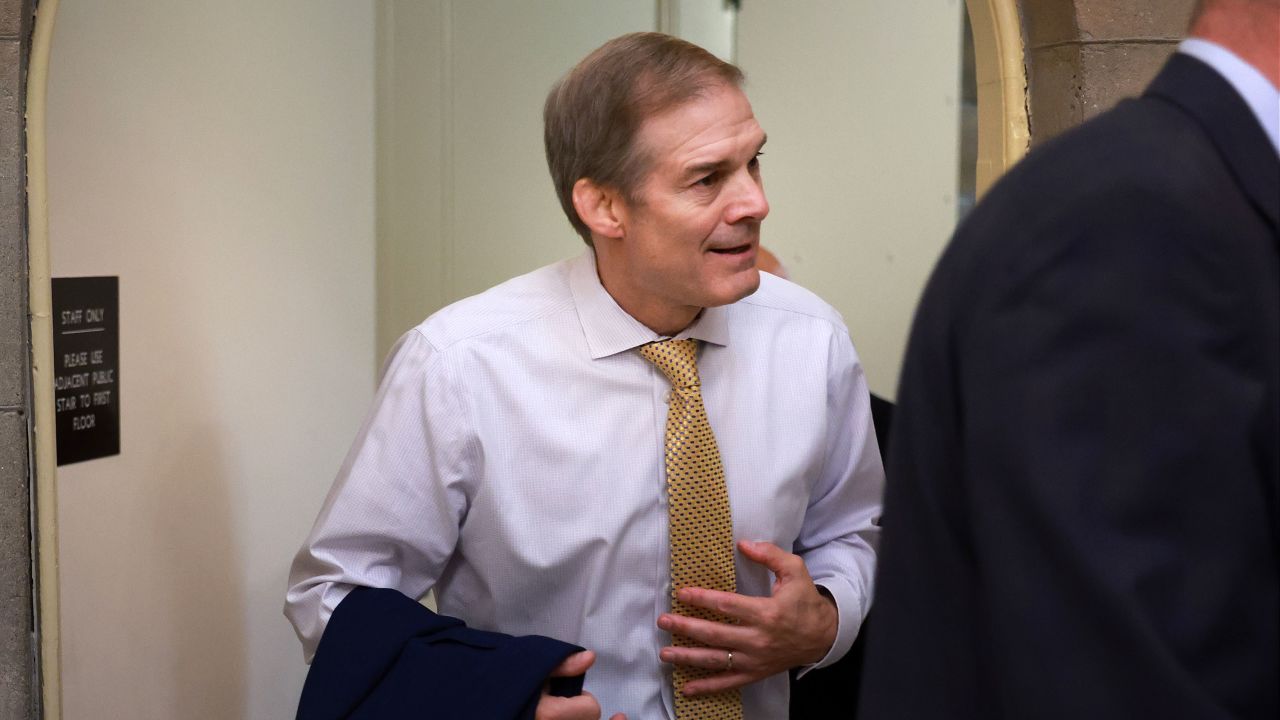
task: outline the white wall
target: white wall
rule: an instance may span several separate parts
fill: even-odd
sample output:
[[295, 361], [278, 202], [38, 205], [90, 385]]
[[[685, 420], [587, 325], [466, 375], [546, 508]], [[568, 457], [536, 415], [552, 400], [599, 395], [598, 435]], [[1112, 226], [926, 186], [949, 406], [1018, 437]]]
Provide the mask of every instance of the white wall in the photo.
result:
[[[747, 92], [770, 139], [763, 173], [773, 212], [764, 225], [763, 242], [780, 256], [795, 279], [837, 306], [849, 324], [875, 392], [893, 399], [910, 320], [924, 281], [955, 225], [959, 153], [959, 85], [963, 3], [958, 0], [750, 0], [737, 18], [737, 60], [747, 73]], [[514, 4], [495, 0], [379, 0], [379, 357], [400, 333], [443, 305], [581, 249], [557, 204], [543, 158], [540, 113], [547, 89], [577, 60], [611, 36], [655, 27], [657, 18], [728, 55], [723, 29], [734, 24], [718, 0], [552, 0]]]
[[385, 353], [397, 336], [443, 305], [582, 250], [583, 245], [560, 209], [546, 166], [542, 136], [542, 105], [552, 84], [583, 56], [610, 38], [628, 32], [656, 29], [657, 12], [654, 0], [541, 0], [533, 4], [503, 0], [379, 0], [379, 134], [378, 138], [379, 256], [379, 354]]
[[53, 43], [48, 106], [49, 189], [53, 275], [120, 275], [122, 454], [59, 468], [64, 716], [69, 719], [126, 718], [167, 720], [292, 717], [305, 671], [299, 646], [281, 612], [288, 563], [306, 532], [372, 394], [374, 332], [373, 3], [308, 0], [169, 2], [61, 2]]
[[762, 242], [780, 257], [794, 280], [818, 293], [842, 312], [863, 361], [872, 391], [893, 399], [909, 326], [922, 286], [955, 225], [957, 211], [960, 75], [963, 3], [958, 0], [806, 0], [753, 0], [743, 3], [738, 22], [738, 62], [747, 75], [747, 93], [769, 140], [763, 160], [763, 176], [772, 211], [763, 226]]

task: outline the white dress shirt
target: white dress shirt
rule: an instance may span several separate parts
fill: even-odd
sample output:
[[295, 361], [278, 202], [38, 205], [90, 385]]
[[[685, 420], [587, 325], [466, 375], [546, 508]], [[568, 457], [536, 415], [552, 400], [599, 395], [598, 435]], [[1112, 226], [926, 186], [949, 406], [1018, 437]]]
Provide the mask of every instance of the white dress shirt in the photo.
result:
[[[664, 439], [669, 381], [633, 349], [661, 338], [621, 309], [599, 282], [591, 250], [445, 308], [402, 337], [391, 356], [371, 410], [293, 567], [285, 609], [310, 657], [334, 608], [354, 585], [393, 588], [415, 598], [435, 588], [439, 610], [480, 629], [549, 636], [594, 650], [599, 658], [586, 675], [586, 689], [598, 697], [606, 715], [623, 711], [633, 720], [673, 717], [669, 668], [657, 656], [671, 638], [654, 624], [670, 603]], [[704, 403], [721, 451], [736, 539], [767, 540], [802, 556], [815, 581], [829, 591], [840, 609], [838, 638], [822, 666], [845, 654], [870, 606], [883, 478], [863, 372], [840, 316], [808, 290], [764, 274], [757, 293], [729, 306], [707, 309], [679, 337], [703, 340], [699, 366]], [[742, 689], [746, 719], [786, 718], [789, 680], [780, 673]], [[769, 596], [772, 576], [737, 554], [738, 592]]]
[[1179, 44], [1178, 51], [1206, 63], [1222, 76], [1241, 96], [1259, 122], [1276, 151], [1280, 157], [1280, 91], [1261, 72], [1237, 55], [1220, 44], [1201, 38], [1187, 38]]

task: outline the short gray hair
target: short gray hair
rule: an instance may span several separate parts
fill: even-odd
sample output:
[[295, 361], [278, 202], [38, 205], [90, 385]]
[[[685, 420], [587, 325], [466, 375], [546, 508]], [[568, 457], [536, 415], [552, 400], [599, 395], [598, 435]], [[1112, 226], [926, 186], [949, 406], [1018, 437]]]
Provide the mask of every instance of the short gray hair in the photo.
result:
[[661, 33], [643, 32], [624, 35], [609, 41], [582, 60], [551, 89], [544, 107], [544, 139], [547, 161], [560, 203], [570, 223], [590, 246], [591, 234], [573, 206], [573, 187], [582, 177], [619, 191], [630, 201], [635, 200], [635, 192], [650, 167], [651, 159], [635, 142], [640, 128], [646, 119], [682, 104], [721, 84], [740, 88], [744, 77], [740, 69], [692, 43]]

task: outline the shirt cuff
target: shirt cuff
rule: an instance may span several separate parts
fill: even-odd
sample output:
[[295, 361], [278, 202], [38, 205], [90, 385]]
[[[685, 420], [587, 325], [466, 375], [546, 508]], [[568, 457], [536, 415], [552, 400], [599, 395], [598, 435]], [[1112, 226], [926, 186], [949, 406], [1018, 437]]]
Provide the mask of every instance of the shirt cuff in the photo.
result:
[[814, 582], [816, 586], [826, 590], [835, 602], [837, 611], [837, 631], [835, 641], [825, 656], [816, 663], [799, 667], [796, 678], [798, 679], [814, 669], [826, 667], [836, 662], [846, 654], [852, 646], [859, 632], [867, 611], [867, 599], [863, 593], [844, 580], [837, 578], [825, 578]]

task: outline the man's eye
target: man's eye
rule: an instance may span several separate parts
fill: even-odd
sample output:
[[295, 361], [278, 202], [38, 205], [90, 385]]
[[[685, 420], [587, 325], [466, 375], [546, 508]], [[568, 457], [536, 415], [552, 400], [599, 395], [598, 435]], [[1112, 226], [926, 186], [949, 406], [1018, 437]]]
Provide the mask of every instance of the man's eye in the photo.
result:
[[760, 158], [765, 154], [761, 151], [756, 154], [748, 163], [749, 167], [754, 169], [759, 167], [761, 162]]
[[713, 186], [718, 180], [718, 173], [711, 173], [697, 180], [696, 184], [700, 186], [707, 187]]

